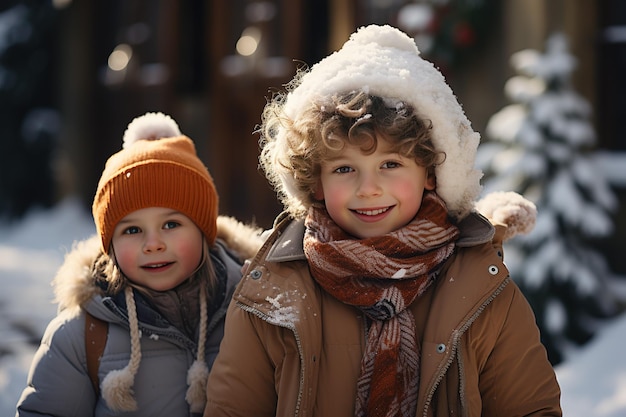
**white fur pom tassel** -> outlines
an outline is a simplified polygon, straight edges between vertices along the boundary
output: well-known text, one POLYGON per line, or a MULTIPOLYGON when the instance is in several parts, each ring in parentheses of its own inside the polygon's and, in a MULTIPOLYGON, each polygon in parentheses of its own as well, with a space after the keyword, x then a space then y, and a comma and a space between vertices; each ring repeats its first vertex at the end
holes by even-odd
POLYGON ((516 192, 492 192, 477 202, 475 206, 478 211, 493 222, 507 225, 507 230, 502 240, 507 240, 519 234, 527 234, 534 228, 536 220, 537 212, 536 205, 516 192))
POLYGON ((206 386, 209 373, 207 365, 202 361, 196 360, 189 369, 187 375, 187 382, 189 386, 186 395, 186 400, 190 406, 190 411, 193 413, 201 413, 204 409, 206 402, 206 386))
POLYGON ((137 403, 133 396, 132 386, 134 382, 134 376, 128 366, 122 369, 111 371, 104 379, 101 385, 102 395, 108 406, 113 412, 133 411, 137 410, 137 403))
POLYGON ((176 122, 169 116, 159 112, 153 113, 150 112, 134 119, 128 126, 123 137, 123 148, 127 148, 137 141, 144 140, 157 140, 163 138, 180 136, 181 132, 176 122))

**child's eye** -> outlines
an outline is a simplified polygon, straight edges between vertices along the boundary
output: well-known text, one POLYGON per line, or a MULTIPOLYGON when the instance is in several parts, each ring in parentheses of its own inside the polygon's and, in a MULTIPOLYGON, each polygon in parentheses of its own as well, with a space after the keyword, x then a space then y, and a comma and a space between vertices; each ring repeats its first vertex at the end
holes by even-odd
POLYGON ((382 164, 382 168, 396 168, 401 166, 401 163, 394 161, 389 161, 382 164))
POLYGON ((342 174, 344 173, 348 173, 353 171, 351 167, 347 166, 342 166, 340 167, 335 169, 333 172, 342 174))
POLYGON ((165 223, 163 227, 165 228, 163 229, 172 229, 177 227, 181 224, 175 221, 169 221, 165 223))
POLYGON ((131 226, 124 229, 123 234, 133 234, 140 233, 141 229, 139 227, 133 226, 131 226))

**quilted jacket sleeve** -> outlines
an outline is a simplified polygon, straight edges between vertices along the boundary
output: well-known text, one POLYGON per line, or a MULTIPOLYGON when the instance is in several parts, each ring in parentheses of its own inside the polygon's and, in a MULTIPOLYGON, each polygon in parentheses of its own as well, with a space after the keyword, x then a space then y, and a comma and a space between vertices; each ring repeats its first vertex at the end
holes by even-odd
POLYGON ((50 322, 45 332, 40 345, 34 357, 28 377, 27 384, 18 402, 16 416, 24 417, 31 416, 83 417, 92 416, 95 404, 95 394, 86 370, 86 362, 84 344, 84 315, 70 317, 63 313, 50 322))
MULTIPOLYGON (((494 310, 504 314, 504 320, 493 319, 491 323, 500 327, 497 331, 498 336, 481 370, 479 378, 482 402, 482 415, 487 416, 561 416, 560 401, 560 391, 553 368, 547 358, 546 351, 540 341, 540 335, 532 309, 516 284, 511 282, 503 293, 493 303, 508 304, 508 308, 494 310)), ((484 318, 489 319, 488 313, 484 318)))

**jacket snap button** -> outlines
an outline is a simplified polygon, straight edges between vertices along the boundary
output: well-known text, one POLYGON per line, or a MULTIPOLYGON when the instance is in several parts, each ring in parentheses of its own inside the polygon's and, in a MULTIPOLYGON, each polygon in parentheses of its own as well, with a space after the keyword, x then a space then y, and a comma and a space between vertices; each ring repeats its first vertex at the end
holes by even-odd
POLYGON ((498 274, 499 270, 497 266, 493 265, 490 265, 488 269, 488 270, 491 275, 495 275, 498 274))
POLYGON ((255 269, 250 272, 250 274, 251 278, 255 280, 261 278, 262 274, 262 272, 257 269, 255 269))
POLYGON ((438 344, 436 348, 437 353, 444 353, 446 350, 446 345, 444 344, 438 344))

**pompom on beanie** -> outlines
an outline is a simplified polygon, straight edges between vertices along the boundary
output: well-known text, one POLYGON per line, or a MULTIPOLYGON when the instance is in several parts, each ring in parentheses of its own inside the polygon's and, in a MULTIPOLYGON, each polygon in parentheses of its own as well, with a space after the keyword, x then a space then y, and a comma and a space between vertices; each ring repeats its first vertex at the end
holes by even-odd
MULTIPOLYGON (((333 94, 360 91, 382 97, 393 108, 402 101, 414 106, 418 116, 432 121, 432 140, 436 149, 446 153, 445 161, 436 167, 437 194, 445 201, 451 216, 461 220, 469 213, 481 191, 480 180, 483 172, 473 168, 480 135, 474 131, 462 108, 442 75, 432 63, 423 59, 413 39, 401 31, 391 26, 370 25, 356 30, 342 48, 314 65, 301 77, 288 86, 289 90, 282 108, 284 115, 294 121, 314 103, 322 103, 333 94)), ((286 130, 276 131, 276 142, 272 144, 275 161, 273 168, 279 171, 279 192, 286 194, 287 200, 305 202, 296 186, 293 174, 278 161, 280 155, 287 155, 288 140, 286 130)))
POLYGON ((107 161, 99 182, 92 206, 92 211, 97 231, 101 238, 103 252, 109 251, 114 229, 122 218, 134 211, 150 207, 166 207, 179 211, 189 217, 201 229, 210 246, 214 243, 217 231, 216 221, 218 213, 218 196, 210 173, 197 155, 195 146, 191 139, 181 134, 178 126, 172 118, 162 113, 148 113, 131 121, 124 134, 122 150, 112 155, 107 161))

